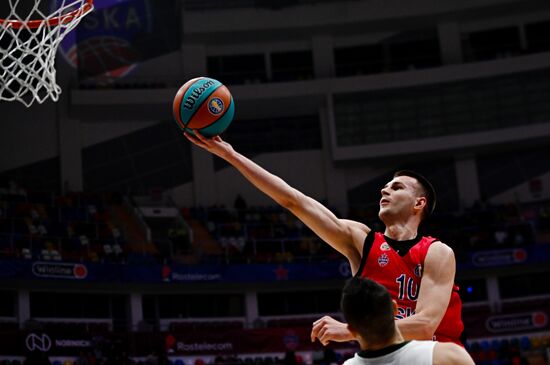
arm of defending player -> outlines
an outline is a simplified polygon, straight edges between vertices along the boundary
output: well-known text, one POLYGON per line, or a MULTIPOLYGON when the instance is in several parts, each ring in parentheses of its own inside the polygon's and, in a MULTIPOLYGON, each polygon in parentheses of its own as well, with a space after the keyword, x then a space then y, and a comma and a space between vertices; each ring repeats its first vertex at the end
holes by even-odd
POLYGON ((431 340, 447 309, 451 296, 455 275, 456 268, 454 253, 450 247, 441 242, 434 242, 430 247, 425 259, 419 294, 416 305, 415 314, 406 318, 396 321, 396 323, 404 338, 408 340, 431 340))
POLYGON ((475 365, 474 361, 464 348, 453 343, 441 343, 437 342, 434 348, 433 357, 433 365, 475 365))
POLYGON ((270 173, 249 159, 235 151, 229 143, 223 141, 219 136, 211 138, 205 138, 195 131, 196 137, 185 132, 185 136, 192 142, 198 146, 222 158, 232 165, 248 180, 260 190, 296 216, 322 239, 348 258, 353 272, 357 270, 360 264, 363 241, 370 230, 366 225, 356 222, 337 218, 331 211, 315 200, 288 185, 284 180, 270 173))
POLYGON ((341 342, 351 341, 355 339, 352 333, 350 332, 346 323, 340 322, 329 316, 324 316, 318 320, 313 323, 311 334, 310 333, 311 342, 314 342, 317 337, 320 343, 324 346, 328 345, 330 341, 341 342))

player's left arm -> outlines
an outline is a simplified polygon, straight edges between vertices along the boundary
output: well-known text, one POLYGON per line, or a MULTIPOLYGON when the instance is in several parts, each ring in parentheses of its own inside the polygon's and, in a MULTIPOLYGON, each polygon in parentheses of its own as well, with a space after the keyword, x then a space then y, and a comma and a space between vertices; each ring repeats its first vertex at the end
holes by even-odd
POLYGON ((431 340, 445 313, 449 304, 454 282, 456 267, 456 263, 454 254, 451 248, 443 243, 438 241, 433 243, 430 247, 425 258, 423 272, 415 312, 413 316, 396 321, 396 323, 404 338, 408 340, 431 340))

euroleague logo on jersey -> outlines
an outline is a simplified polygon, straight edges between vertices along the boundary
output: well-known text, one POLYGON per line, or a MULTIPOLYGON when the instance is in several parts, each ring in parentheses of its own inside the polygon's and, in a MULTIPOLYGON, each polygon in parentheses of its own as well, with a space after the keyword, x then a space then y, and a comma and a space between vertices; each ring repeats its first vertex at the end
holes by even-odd
POLYGON ((386 266, 389 262, 389 257, 384 253, 378 257, 378 263, 380 267, 382 267, 386 266))
POLYGON ((414 272, 417 277, 421 277, 422 275, 422 266, 423 265, 419 264, 415 267, 414 272))
POLYGON ((391 249, 388 243, 384 242, 380 245, 380 250, 385 251, 389 251, 391 249))

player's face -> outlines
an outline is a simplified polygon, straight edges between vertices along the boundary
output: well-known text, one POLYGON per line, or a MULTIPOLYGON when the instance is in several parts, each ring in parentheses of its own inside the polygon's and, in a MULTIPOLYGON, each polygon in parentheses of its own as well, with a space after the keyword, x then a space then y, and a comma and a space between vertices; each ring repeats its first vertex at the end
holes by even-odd
POLYGON ((389 219, 394 219, 399 217, 406 218, 414 213, 414 208, 418 198, 418 182, 414 178, 407 176, 398 176, 389 182, 382 188, 381 193, 379 216, 383 222, 389 219))

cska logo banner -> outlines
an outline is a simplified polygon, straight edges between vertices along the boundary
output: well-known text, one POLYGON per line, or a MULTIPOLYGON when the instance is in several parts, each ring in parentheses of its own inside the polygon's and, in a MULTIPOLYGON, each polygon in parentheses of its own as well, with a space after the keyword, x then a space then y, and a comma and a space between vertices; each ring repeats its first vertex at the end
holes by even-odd
MULTIPOLYGON (((117 78, 127 75, 141 61, 161 55, 175 49, 179 46, 179 34, 176 20, 174 16, 176 6, 174 0, 155 1, 151 0, 94 0, 94 10, 84 18, 77 28, 65 38, 60 46, 60 50, 68 64, 78 68, 79 77, 83 78, 98 77, 117 78)), ((57 7, 65 0, 55 0, 57 7)))

